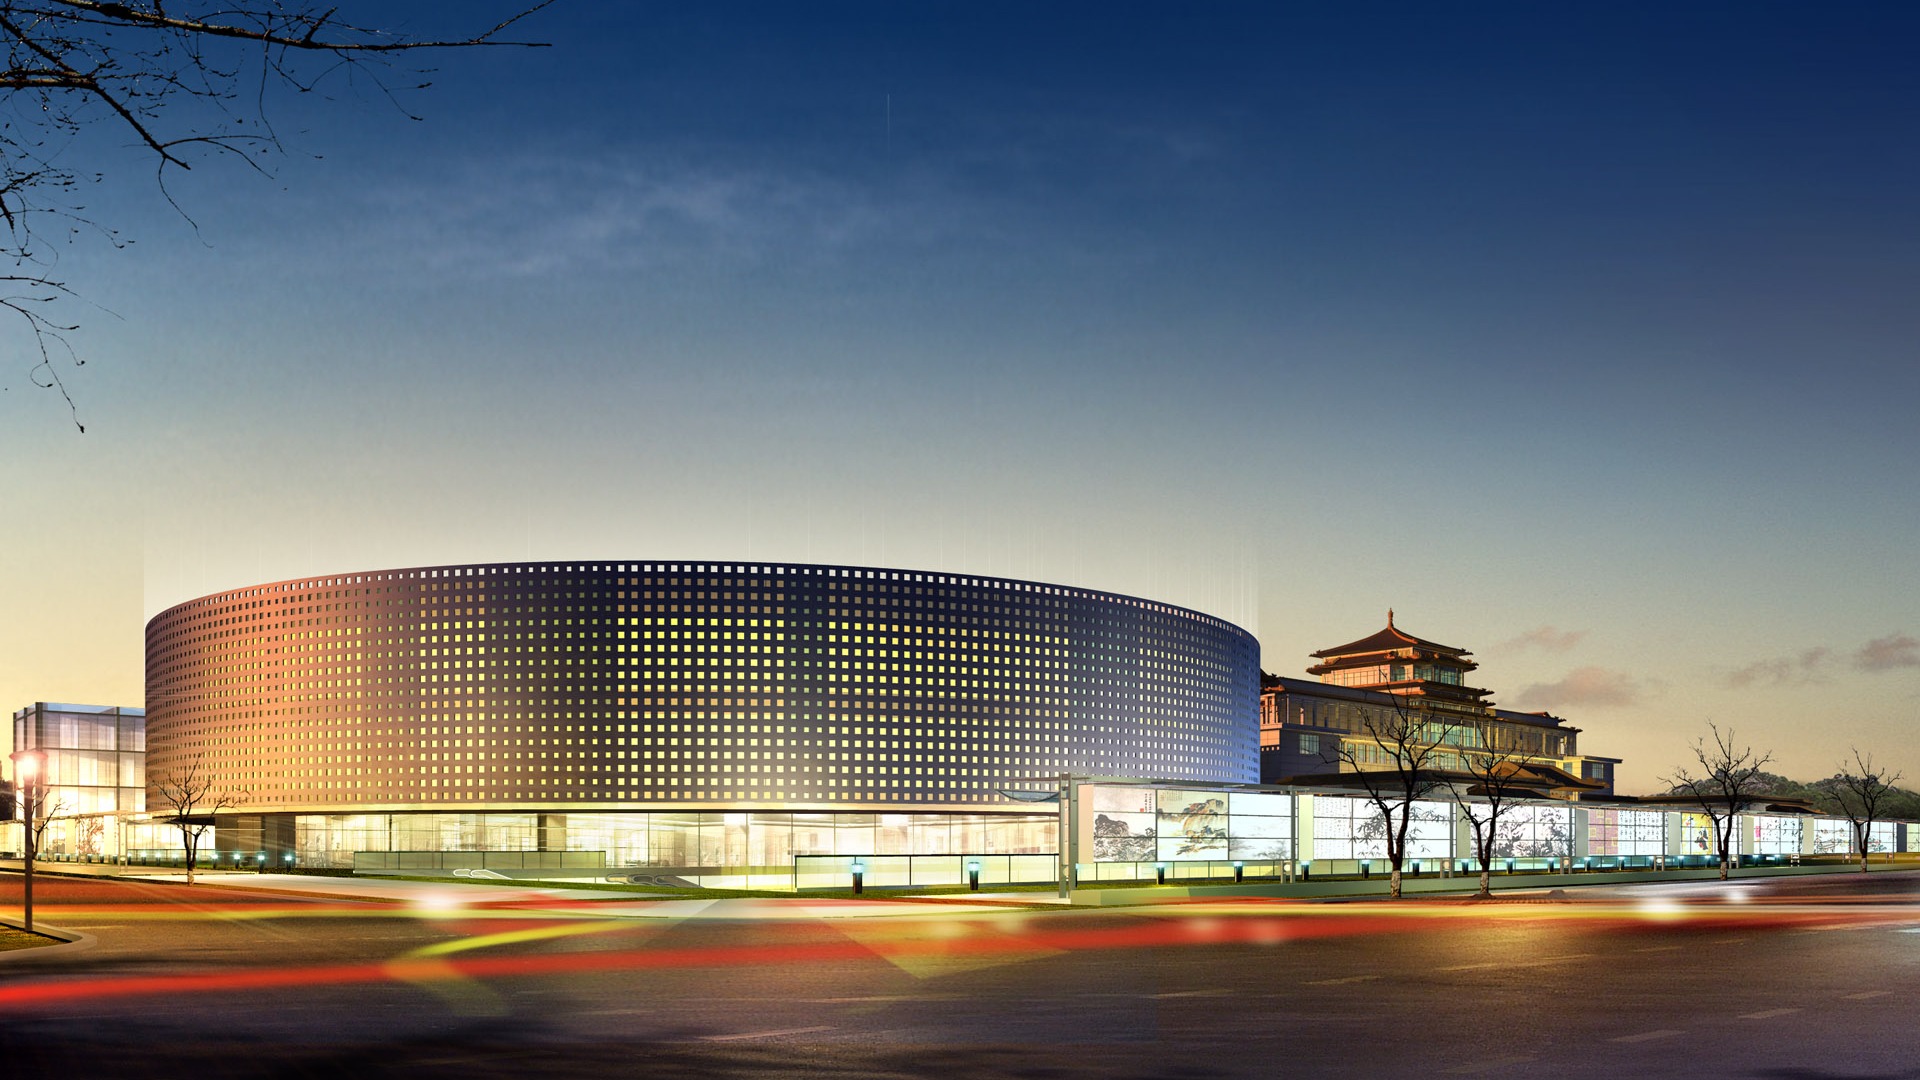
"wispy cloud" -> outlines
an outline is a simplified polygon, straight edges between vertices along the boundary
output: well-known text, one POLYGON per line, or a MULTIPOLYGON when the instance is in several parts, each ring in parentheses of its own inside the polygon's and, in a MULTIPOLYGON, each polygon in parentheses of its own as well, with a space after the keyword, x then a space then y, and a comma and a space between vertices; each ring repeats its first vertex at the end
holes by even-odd
MULTIPOLYGON (((1757 660, 1728 674, 1725 679, 1726 685, 1735 689, 1817 683, 1825 680, 1833 666, 1842 661, 1842 656, 1829 646, 1821 645, 1806 649, 1797 654, 1757 660)), ((1861 672, 1878 673, 1920 666, 1920 640, 1903 633, 1896 633, 1867 642, 1845 656, 1845 663, 1861 672)))
POLYGON ((1626 673, 1594 666, 1576 668, 1556 682, 1533 684, 1522 690, 1516 699, 1514 707, 1522 711, 1553 710, 1564 707, 1618 707, 1638 704, 1643 692, 1637 679, 1626 673))
POLYGON ((1552 625, 1543 625, 1494 646, 1497 651, 1519 651, 1537 649, 1553 653, 1563 653, 1569 651, 1587 635, 1585 630, 1562 631, 1552 625))
POLYGON ((382 190, 368 197, 381 226, 357 232, 402 241, 401 247, 441 272, 504 278, 539 278, 594 271, 677 270, 703 265, 733 268, 830 260, 871 245, 920 245, 958 234, 977 235, 981 225, 963 203, 929 183, 904 182, 886 191, 819 171, 680 159, 641 162, 620 155, 585 152, 498 159, 441 175, 435 181, 382 190))
POLYGON ((1832 650, 1825 646, 1818 646, 1805 650, 1796 656, 1758 660, 1727 675, 1727 684, 1735 689, 1756 685, 1777 685, 1805 683, 1818 681, 1832 656, 1832 650))
POLYGON ((1905 634, 1895 634, 1870 641, 1853 654, 1853 665, 1862 671, 1877 672, 1903 668, 1920 667, 1920 640, 1905 634))

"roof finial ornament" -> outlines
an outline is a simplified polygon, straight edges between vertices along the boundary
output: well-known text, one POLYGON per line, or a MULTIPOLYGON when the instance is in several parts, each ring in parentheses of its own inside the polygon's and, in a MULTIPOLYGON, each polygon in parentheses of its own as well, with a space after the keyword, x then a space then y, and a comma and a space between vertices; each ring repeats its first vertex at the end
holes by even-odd
POLYGON ((1388 612, 1387 627, 1392 630, 1394 624, 1394 610, 1390 607, 1388 612))

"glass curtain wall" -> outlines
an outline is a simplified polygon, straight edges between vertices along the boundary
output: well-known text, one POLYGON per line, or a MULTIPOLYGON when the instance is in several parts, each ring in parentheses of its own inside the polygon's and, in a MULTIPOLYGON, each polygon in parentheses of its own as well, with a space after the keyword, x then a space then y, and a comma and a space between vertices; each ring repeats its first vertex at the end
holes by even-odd
MULTIPOLYGON (((45 753, 45 772, 41 812, 56 817, 142 812, 145 808, 145 716, 142 709, 38 703, 14 713, 13 744, 16 749, 39 749, 45 753)), ((85 847, 92 841, 77 834, 72 842, 85 847)), ((91 827, 76 826, 82 833, 91 827)))
POLYGON ((606 868, 723 868, 745 873, 790 873, 796 855, 1053 854, 1057 849, 1057 816, 1037 815, 644 812, 640 813, 295 815, 295 857, 304 866, 351 867, 354 852, 408 852, 558 851, 604 852, 606 868))

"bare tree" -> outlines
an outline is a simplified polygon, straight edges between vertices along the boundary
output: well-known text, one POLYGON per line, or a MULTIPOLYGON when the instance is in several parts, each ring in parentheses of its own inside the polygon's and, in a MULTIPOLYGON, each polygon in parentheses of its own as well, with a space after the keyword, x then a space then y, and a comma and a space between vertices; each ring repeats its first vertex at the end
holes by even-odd
POLYGON ((1499 826, 1520 797, 1535 793, 1535 786, 1525 779, 1524 766, 1534 760, 1534 756, 1517 750, 1486 747, 1460 750, 1459 755, 1463 769, 1471 778, 1471 784, 1453 786, 1454 799, 1467 819, 1472 832, 1475 855, 1479 865, 1478 897, 1490 898, 1491 867, 1501 835, 1499 826))
POLYGON ((33 819, 31 824, 35 851, 45 852, 45 836, 53 820, 66 816, 71 811, 64 798, 55 797, 50 799, 44 787, 39 790, 33 802, 33 819))
POLYGON ((200 754, 173 768, 156 785, 154 790, 170 813, 167 820, 179 829, 186 856, 186 884, 192 884, 199 845, 206 831, 213 827, 214 815, 233 808, 246 797, 244 790, 223 786, 207 767, 204 754, 200 754))
POLYGON ((1369 712, 1355 735, 1343 737, 1331 756, 1353 773, 1355 781, 1380 816, 1391 872, 1388 896, 1397 900, 1402 894, 1402 875, 1411 823, 1415 820, 1415 804, 1448 784, 1440 768, 1457 760, 1457 751, 1446 745, 1460 726, 1458 720, 1409 706, 1396 698, 1388 713, 1369 712))
POLYGON ((1696 768, 1680 768, 1666 780, 1673 792, 1684 796, 1710 820, 1719 861, 1719 878, 1727 879, 1730 865, 1730 848, 1735 817, 1746 805, 1767 791, 1763 768, 1772 761, 1772 753, 1757 754, 1749 747, 1738 747, 1733 729, 1723 731, 1710 721, 1711 746, 1704 737, 1695 739, 1692 747, 1696 760, 1696 768))
POLYGON ((126 242, 116 230, 88 215, 81 191, 110 174, 76 164, 97 149, 86 133, 102 129, 152 167, 164 195, 168 176, 214 156, 228 156, 258 171, 283 148, 268 113, 269 91, 313 93, 332 75, 365 82, 391 101, 400 90, 423 88, 424 69, 401 67, 401 55, 426 50, 537 44, 503 39, 507 27, 554 1, 545 0, 479 34, 443 40, 409 38, 342 20, 334 5, 290 0, 0 0, 0 44, 7 52, 0 80, 10 106, 0 124, 0 260, 12 261, 12 273, 0 273, 0 308, 21 319, 34 342, 37 359, 30 376, 36 385, 59 391, 79 424, 60 372, 64 363, 83 363, 63 337, 78 325, 53 317, 53 305, 74 293, 55 273, 56 242, 89 233, 119 248, 126 242))
POLYGON ((1901 774, 1876 765, 1870 754, 1863 755, 1858 748, 1853 748, 1853 767, 1842 762, 1835 777, 1838 784, 1835 793, 1843 811, 1851 823, 1860 855, 1860 871, 1867 872, 1872 826, 1882 812, 1901 774))

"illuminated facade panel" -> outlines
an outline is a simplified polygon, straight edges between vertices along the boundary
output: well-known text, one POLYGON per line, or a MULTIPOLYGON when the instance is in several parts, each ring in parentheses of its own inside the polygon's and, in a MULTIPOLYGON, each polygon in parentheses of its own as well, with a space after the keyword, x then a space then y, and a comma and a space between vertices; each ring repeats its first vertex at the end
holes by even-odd
POLYGON ((146 628, 152 779, 200 759, 223 784, 246 792, 242 812, 293 813, 506 809, 887 810, 1008 808, 999 790, 1074 773, 1142 775, 1207 783, 1257 780, 1258 645, 1246 631, 1203 613, 1134 598, 1033 582, 872 568, 698 562, 592 562, 445 566, 330 576, 235 589, 182 604, 158 614, 146 628))

